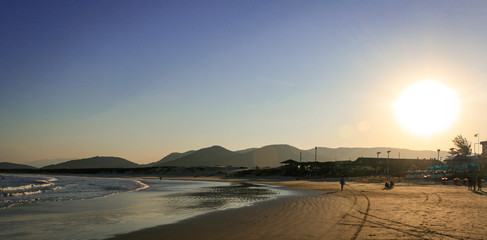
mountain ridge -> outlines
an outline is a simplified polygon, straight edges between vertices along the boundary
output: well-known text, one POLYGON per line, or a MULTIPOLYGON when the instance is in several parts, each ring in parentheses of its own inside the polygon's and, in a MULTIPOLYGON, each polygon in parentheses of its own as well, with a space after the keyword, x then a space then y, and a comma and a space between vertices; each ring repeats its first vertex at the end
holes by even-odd
POLYGON ((0 169, 4 170, 21 169, 36 169, 38 168, 28 165, 24 164, 20 164, 7 162, 0 162, 0 169))
POLYGON ((77 158, 58 158, 54 159, 43 159, 26 162, 25 164, 36 167, 37 168, 41 168, 45 166, 62 163, 77 158))
POLYGON ((178 159, 179 158, 186 156, 195 152, 195 150, 190 150, 183 153, 174 152, 164 157, 160 160, 159 161, 147 164, 145 166, 151 167, 159 165, 165 162, 167 162, 178 159))
MULTIPOLYGON (((282 161, 290 159, 305 162, 315 161, 315 148, 305 150, 286 144, 274 144, 265 146, 258 148, 249 148, 242 150, 232 151, 217 145, 197 150, 191 150, 181 153, 171 153, 155 162, 147 164, 138 164, 122 158, 116 157, 94 157, 82 159, 71 160, 56 164, 45 166, 39 169, 79 169, 108 168, 129 168, 152 167, 204 167, 227 166, 252 168, 255 167, 278 167, 282 161)), ((382 153, 378 156, 384 159, 388 157, 387 151, 391 151, 389 155, 391 159, 397 158, 408 159, 433 159, 438 157, 438 152, 430 150, 412 150, 400 148, 376 147, 367 148, 365 147, 341 147, 337 148, 317 147, 316 160, 320 162, 341 161, 355 160, 360 157, 377 157, 377 151, 382 153)), ((27 165, 11 163, 3 163, 3 169, 29 169, 34 167, 27 165)), ((440 151, 441 156, 446 156, 447 151, 440 151)))
POLYGON ((106 156, 98 156, 94 157, 81 159, 72 160, 57 164, 54 164, 43 167, 40 169, 80 169, 101 168, 136 168, 140 167, 140 165, 132 162, 123 158, 118 157, 106 156))
POLYGON ((174 160, 162 163, 156 166, 180 166, 187 167, 210 166, 231 166, 248 167, 252 167, 253 164, 243 157, 245 155, 235 152, 234 152, 220 146, 213 146, 211 147, 205 148, 195 151, 190 154, 174 160))
MULTIPOLYGON (((280 162, 290 159, 306 162, 315 161, 315 148, 304 150, 285 144, 275 144, 273 145, 268 145, 258 148, 250 148, 243 150, 231 151, 220 146, 214 146, 194 151, 186 151, 184 156, 157 164, 152 163, 152 166, 172 166, 176 167, 217 166, 252 167, 276 167, 280 165, 280 162)), ((389 155, 390 158, 399 158, 417 159, 428 159, 437 158, 438 151, 426 150, 412 150, 400 148, 376 147, 369 148, 363 147, 341 147, 337 148, 317 147, 316 160, 322 162, 351 160, 355 160, 360 157, 377 157, 377 152, 381 152, 380 157, 384 158, 387 157, 387 151, 391 151, 389 155)), ((443 151, 439 153, 444 156, 447 152, 443 151)))

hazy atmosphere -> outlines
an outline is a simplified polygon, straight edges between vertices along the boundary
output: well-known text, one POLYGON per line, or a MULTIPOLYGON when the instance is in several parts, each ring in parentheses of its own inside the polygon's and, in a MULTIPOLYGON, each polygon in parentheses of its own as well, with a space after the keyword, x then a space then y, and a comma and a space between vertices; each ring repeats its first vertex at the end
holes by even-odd
POLYGON ((487 20, 487 1, 0 1, 0 161, 21 163, 34 160, 59 158, 70 159, 97 156, 119 156, 138 163, 154 162, 172 152, 181 152, 216 145, 235 150, 280 143, 306 149, 320 147, 390 147, 423 150, 450 149, 455 136, 462 133, 469 141, 478 142, 474 135, 479 133, 481 141, 487 139, 487 94, 487 52, 485 24, 487 20))

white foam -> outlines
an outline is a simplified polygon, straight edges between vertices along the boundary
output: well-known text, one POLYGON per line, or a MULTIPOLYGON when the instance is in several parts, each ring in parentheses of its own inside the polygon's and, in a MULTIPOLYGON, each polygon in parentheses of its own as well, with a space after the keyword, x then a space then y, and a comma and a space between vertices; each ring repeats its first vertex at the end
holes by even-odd
POLYGON ((149 187, 142 182, 130 179, 105 178, 89 177, 58 177, 27 175, 8 175, 6 176, 1 176, 0 189, 0 209, 6 208, 16 204, 35 201, 49 201, 72 200, 90 199, 104 197, 125 192, 138 191, 149 187))
POLYGON ((12 191, 27 190, 35 188, 43 188, 55 185, 52 183, 46 183, 44 184, 30 184, 21 186, 13 187, 8 187, 0 188, 0 191, 9 192, 7 191, 12 191))

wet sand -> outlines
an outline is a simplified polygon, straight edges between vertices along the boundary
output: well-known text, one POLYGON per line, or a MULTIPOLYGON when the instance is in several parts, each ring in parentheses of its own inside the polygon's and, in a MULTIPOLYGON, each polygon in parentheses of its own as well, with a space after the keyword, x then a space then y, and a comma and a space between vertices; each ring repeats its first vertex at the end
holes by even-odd
POLYGON ((385 189, 381 183, 347 183, 342 193, 338 182, 304 181, 263 181, 267 183, 307 190, 306 194, 258 203, 253 206, 222 211, 203 215, 176 223, 142 230, 118 236, 112 239, 264 239, 484 239, 487 234, 487 192, 471 192, 464 186, 442 185, 438 184, 428 185, 399 183, 392 189, 385 189))

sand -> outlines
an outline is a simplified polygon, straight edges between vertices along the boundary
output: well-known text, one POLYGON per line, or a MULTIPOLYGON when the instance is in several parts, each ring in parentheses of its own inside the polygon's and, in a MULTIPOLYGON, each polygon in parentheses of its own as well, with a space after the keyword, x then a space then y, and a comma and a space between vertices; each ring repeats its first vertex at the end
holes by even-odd
POLYGON ((378 183, 347 183, 342 192, 338 182, 306 181, 267 181, 268 183, 306 190, 305 194, 259 203, 249 207, 221 211, 199 216, 176 223, 142 230, 118 236, 112 239, 250 239, 413 239, 487 239, 487 192, 475 192, 468 190, 466 186, 458 186, 450 185, 397 183, 393 189, 385 189, 383 185, 378 183))

